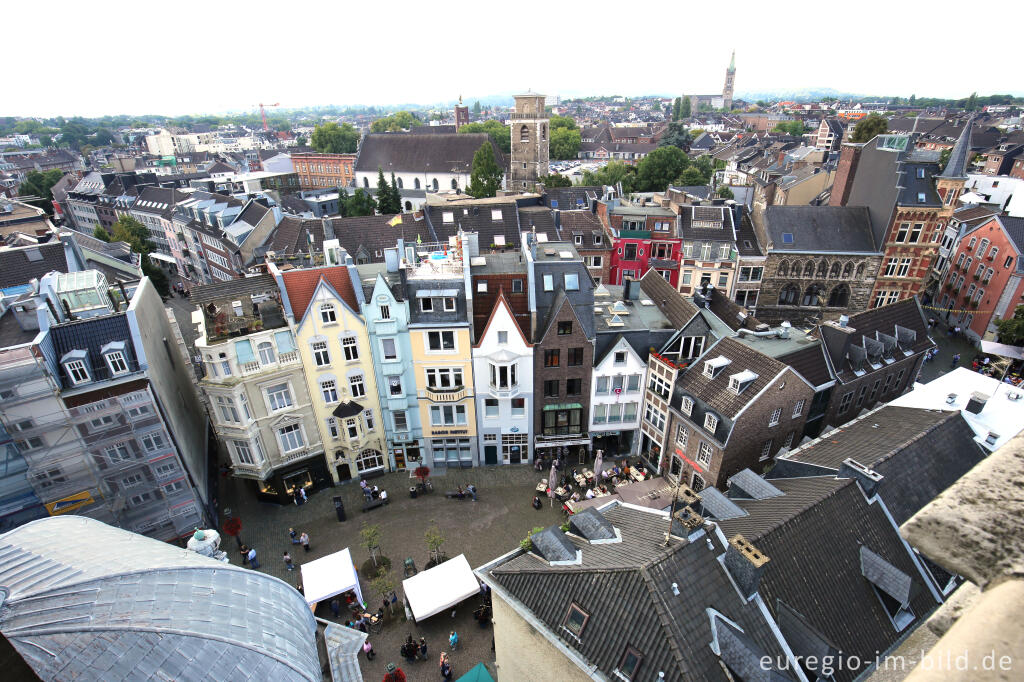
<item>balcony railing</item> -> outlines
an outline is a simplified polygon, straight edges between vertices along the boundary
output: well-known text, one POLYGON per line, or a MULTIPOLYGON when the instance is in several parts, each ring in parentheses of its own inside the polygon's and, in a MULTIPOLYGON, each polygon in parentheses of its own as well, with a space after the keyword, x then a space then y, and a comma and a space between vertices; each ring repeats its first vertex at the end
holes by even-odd
POLYGON ((451 388, 429 387, 426 390, 426 397, 435 402, 447 403, 460 401, 466 397, 466 389, 463 385, 451 388))
POLYGON ((520 392, 518 384, 505 387, 499 387, 492 384, 488 386, 489 392, 491 395, 499 398, 509 398, 518 396, 520 392))
POLYGON ((292 352, 278 353, 276 362, 266 364, 256 361, 244 363, 238 368, 241 375, 250 375, 268 371, 272 371, 282 366, 294 364, 298 362, 299 358, 297 350, 292 352))

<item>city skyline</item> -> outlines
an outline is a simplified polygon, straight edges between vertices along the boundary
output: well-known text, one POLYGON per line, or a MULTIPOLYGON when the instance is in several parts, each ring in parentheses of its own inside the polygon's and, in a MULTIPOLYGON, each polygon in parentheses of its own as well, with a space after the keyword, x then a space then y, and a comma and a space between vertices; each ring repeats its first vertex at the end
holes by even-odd
MULTIPOLYGON (((61 45, 83 45, 85 61, 123 85, 132 84, 130 95, 114 97, 90 79, 74 79, 67 51, 33 51, 37 33, 12 35, 13 52, 33 55, 38 67, 52 78, 25 79, 18 84, 19 94, 0 114, 12 116, 174 115, 254 110, 258 102, 280 102, 284 108, 448 102, 460 93, 510 93, 529 90, 566 97, 612 93, 633 96, 720 92, 731 50, 736 49, 736 95, 828 89, 866 95, 956 98, 1005 92, 1009 68, 974 69, 970 60, 934 62, 934 56, 950 26, 934 5, 914 19, 914 34, 936 36, 936 48, 923 49, 919 40, 897 39, 908 34, 886 31, 878 19, 882 3, 862 3, 857 13, 804 2, 816 25, 840 27, 849 40, 861 36, 869 47, 821 59, 827 48, 809 44, 813 31, 800 38, 798 25, 778 20, 732 22, 694 14, 682 15, 709 30, 680 30, 678 23, 651 21, 643 26, 643 41, 593 44, 590 34, 622 7, 605 1, 581 7, 522 3, 513 11, 484 6, 472 16, 446 16, 443 32, 435 36, 431 27, 436 16, 424 7, 398 2, 398 22, 382 24, 374 6, 318 9, 305 15, 317 25, 341 27, 321 41, 300 40, 300 30, 279 33, 266 23, 267 13, 238 14, 235 9, 185 2, 170 16, 145 6, 132 5, 130 18, 118 2, 102 17, 86 7, 70 7, 46 29, 50 39, 61 45), (124 44, 141 45, 128 59, 119 58, 105 35, 148 37, 147 26, 159 26, 162 34, 124 44), (560 37, 552 27, 577 27, 580 32, 560 37), (244 44, 229 39, 231 35, 249 35, 244 44), (81 36, 96 36, 95 50, 81 36)), ((986 47, 985 58, 995 65, 1013 63, 1013 43, 1004 41, 986 47)), ((664 7, 643 2, 629 6, 637 18, 663 16, 664 7)), ((34 11, 22 5, 9 10, 11 25, 32 23, 34 11)), ((1024 10, 1017 6, 1006 11, 1021 16, 1024 10)))

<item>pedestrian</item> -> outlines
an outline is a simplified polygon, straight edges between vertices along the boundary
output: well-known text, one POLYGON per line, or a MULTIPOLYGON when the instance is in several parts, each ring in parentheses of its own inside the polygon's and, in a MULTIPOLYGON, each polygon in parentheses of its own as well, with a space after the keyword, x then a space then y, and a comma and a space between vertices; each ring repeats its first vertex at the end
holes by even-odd
POLYGON ((448 662, 448 656, 447 652, 442 651, 440 654, 439 659, 439 667, 443 667, 446 662, 448 662))
POLYGON ((956 337, 960 335, 961 329, 959 325, 958 325, 954 327, 954 337, 956 337))
POLYGON ((389 662, 386 666, 386 673, 383 679, 383 682, 406 682, 406 677, 401 668, 397 668, 394 663, 389 662))
POLYGON ((255 548, 250 548, 248 553, 247 558, 252 569, 259 569, 259 563, 257 560, 257 554, 255 548))
POLYGON ((372 644, 367 640, 365 640, 362 649, 368 660, 373 660, 375 653, 372 644))
POLYGON ((360 480, 360 486, 365 497, 368 502, 372 499, 372 491, 365 480, 360 480))
POLYGON ((448 680, 452 680, 452 671, 450 661, 446 660, 441 664, 441 668, 440 668, 443 679, 448 680))
POLYGON ((474 484, 470 483, 467 487, 467 490, 471 496, 473 502, 477 502, 477 490, 474 484))
POLYGON ((337 598, 333 598, 330 603, 330 609, 334 617, 337 618, 340 616, 340 602, 337 598))
POLYGON ((310 552, 310 539, 307 533, 305 531, 301 533, 299 540, 303 547, 306 552, 310 552))
POLYGON ((420 637, 418 651, 420 659, 425 661, 427 658, 427 651, 428 647, 424 637, 420 637))
POLYGON ((304 486, 299 488, 299 493, 302 503, 304 503, 308 501, 308 497, 304 486))
POLYGON ((959 362, 961 357, 959 353, 957 353, 953 355, 951 363, 951 369, 956 368, 959 362))
POLYGON ((293 528, 289 528, 289 533, 291 544, 299 544, 299 541, 297 537, 297 533, 293 528))
POLYGON ((286 550, 283 554, 283 560, 285 564, 288 571, 293 571, 295 567, 294 566, 293 561, 289 553, 286 550))
POLYGON ((301 504, 301 499, 297 486, 292 491, 293 502, 297 506, 301 504))
POLYGON ((453 651, 457 648, 458 640, 458 636, 457 632, 453 630, 450 634, 449 641, 450 647, 453 651))
POLYGON ((246 544, 242 544, 239 551, 242 557, 242 561, 243 565, 247 565, 248 561, 249 548, 246 544))

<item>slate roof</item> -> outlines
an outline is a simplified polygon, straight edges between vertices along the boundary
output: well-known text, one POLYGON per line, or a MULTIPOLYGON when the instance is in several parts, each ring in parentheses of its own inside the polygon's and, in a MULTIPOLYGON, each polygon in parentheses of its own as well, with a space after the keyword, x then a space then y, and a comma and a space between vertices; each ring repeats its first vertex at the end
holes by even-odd
POLYGON ((82 516, 68 515, 35 520, 0 536, 0 584, 9 591, 0 614, 0 630, 42 679, 111 680, 253 680, 322 680, 315 640, 316 624, 303 598, 292 586, 268 575, 228 564, 82 516))
POLYGON ((57 240, 52 242, 25 247, 0 248, 0 289, 28 284, 30 280, 39 278, 51 271, 67 273, 69 269, 64 244, 57 240), (36 254, 42 257, 36 260, 36 254))
MULTIPOLYGON (((777 621, 785 608, 792 609, 813 633, 842 651, 845 656, 855 655, 872 661, 878 651, 886 651, 900 639, 901 633, 896 631, 872 585, 862 572, 862 546, 911 578, 910 607, 914 615, 914 624, 920 623, 937 604, 898 533, 878 502, 869 503, 855 480, 820 476, 771 480, 785 494, 762 500, 732 499, 749 515, 717 521, 728 538, 739 532, 770 559, 760 583, 760 593, 777 621)), ((862 672, 836 668, 836 682, 849 682, 862 672)), ((791 646, 807 638, 788 637, 791 646)), ((810 652, 796 650, 796 655, 806 655, 810 652)))
POLYGON ((683 395, 687 395, 700 401, 720 417, 733 418, 771 382, 786 369, 786 365, 745 345, 730 337, 722 339, 708 349, 701 358, 679 376, 672 399, 672 406, 678 409, 683 395), (759 376, 738 395, 728 389, 730 376, 748 369, 759 376), (705 362, 722 355, 731 361, 713 379, 704 375, 705 362))
POLYGON ((1004 231, 1013 242, 1019 254, 1024 252, 1024 218, 1020 217, 1012 217, 1003 215, 997 217, 1004 231))
POLYGON ((384 262, 383 253, 385 248, 396 248, 398 239, 404 239, 406 244, 414 244, 419 237, 422 242, 432 242, 439 241, 425 220, 415 220, 414 214, 403 212, 401 224, 393 226, 387 224, 395 216, 379 215, 329 219, 333 234, 343 248, 358 262, 384 262))
POLYGON ((442 134, 379 133, 365 135, 362 139, 355 171, 359 172, 376 173, 379 167, 386 172, 450 173, 453 166, 460 173, 468 173, 471 168, 473 155, 482 144, 489 142, 492 146, 497 164, 501 168, 508 168, 506 157, 486 133, 442 134))
POLYGON ((724 205, 681 206, 680 211, 679 235, 684 239, 734 242, 735 238, 733 215, 731 209, 724 205), (711 221, 716 221, 722 225, 717 228, 695 227, 693 222, 698 220, 711 221))
POLYGON ((899 526, 984 458, 984 453, 975 441, 975 434, 959 411, 945 412, 886 405, 785 455, 785 459, 815 465, 837 471, 844 460, 850 458, 884 476, 878 490, 899 526))
POLYGON ((602 244, 599 248, 606 248, 610 243, 599 218, 588 210, 576 210, 566 211, 560 210, 558 215, 560 223, 559 238, 564 241, 572 241, 573 235, 580 235, 584 236, 583 243, 577 249, 595 248, 593 242, 593 236, 595 232, 603 235, 602 244))
POLYGON ((791 367, 811 384, 816 387, 829 383, 833 378, 826 359, 824 347, 821 343, 813 346, 804 348, 785 355, 778 356, 777 359, 791 367))
MULTIPOLYGON (((490 201, 477 204, 471 201, 458 202, 442 205, 430 205, 425 207, 425 212, 431 228, 439 241, 446 241, 448 237, 455 235, 460 227, 465 231, 477 232, 480 248, 485 249, 496 242, 495 237, 502 234, 507 246, 520 247, 520 231, 528 231, 528 227, 520 223, 518 210, 514 200, 509 198, 508 202, 496 202, 490 201), (492 216, 493 211, 500 211, 501 215, 500 219, 495 220, 492 216), (446 223, 444 219, 446 213, 452 213, 452 221, 446 223)), ((538 232, 547 233, 550 241, 557 237, 547 209, 548 221, 538 226, 538 232)), ((543 221, 543 217, 537 217, 537 221, 543 221)))
POLYGON ((546 205, 551 208, 556 208, 564 211, 568 210, 589 209, 590 205, 590 199, 600 197, 603 191, 603 187, 595 186, 574 186, 568 187, 545 188, 543 199, 546 205))
MULTIPOLYGON (((122 313, 118 313, 68 322, 52 327, 50 332, 57 361, 60 362, 63 356, 69 352, 77 350, 86 351, 89 363, 89 373, 94 382, 111 378, 109 368, 101 353, 103 347, 112 342, 121 342, 125 344, 124 353, 130 372, 137 372, 139 368, 126 315, 122 313)), ((71 382, 64 371, 57 373, 65 388, 72 388, 71 382)))
POLYGON ((970 153, 971 134, 973 121, 973 116, 969 118, 959 136, 957 141, 953 147, 947 164, 943 171, 939 177, 950 178, 966 178, 967 164, 970 153))
MULTIPOLYGON (((745 309, 726 295, 724 291, 714 290, 708 301, 708 308, 714 314, 733 331, 742 328, 754 330, 760 323, 754 316, 747 313, 745 309), (742 319, 741 314, 745 315, 742 319)), ((694 294, 696 298, 700 294, 694 294)))
POLYGON ((321 219, 305 219, 285 215, 268 237, 263 246, 265 251, 273 251, 279 255, 289 255, 299 253, 308 253, 322 251, 322 246, 324 239, 324 227, 321 219))
POLYGON ((236 222, 240 221, 248 223, 250 225, 255 226, 268 212, 272 210, 258 201, 249 201, 242 212, 238 216, 236 222))
MULTIPOLYGON (((869 351, 878 348, 877 343, 885 345, 881 356, 899 360, 907 356, 906 350, 912 355, 923 352, 934 345, 929 336, 925 318, 916 297, 851 315, 846 327, 853 332, 848 332, 829 324, 818 325, 819 331, 837 378, 847 382, 856 377, 854 365, 860 360, 864 360, 860 367, 865 371, 880 369, 867 363, 869 351), (897 346, 890 349, 891 339, 896 339, 897 346)), ((877 363, 883 368, 889 364, 883 361, 877 363)))
POLYGON ((780 646, 754 603, 742 600, 718 558, 726 550, 720 534, 712 534, 713 551, 709 551, 706 537, 690 542, 675 539, 670 547, 664 548, 665 515, 613 505, 600 511, 621 533, 622 542, 591 544, 579 537, 565 536, 582 554, 581 564, 552 566, 535 555, 520 553, 481 572, 517 600, 568 646, 611 679, 628 645, 643 654, 638 679, 656 679, 659 670, 670 680, 726 680, 719 658, 707 643, 715 639, 707 609, 712 608, 741 627, 745 641, 736 641, 722 654, 736 667, 760 654, 779 655, 780 646), (578 640, 562 629, 570 604, 576 604, 590 616, 578 640), (673 595, 672 584, 677 582, 681 595, 673 595))
POLYGON ((440 125, 425 125, 415 126, 409 129, 409 134, 454 134, 457 132, 455 124, 442 124, 440 125))
POLYGON ((292 312, 296 323, 302 320, 321 279, 326 280, 351 309, 358 313, 360 309, 354 288, 346 266, 335 266, 315 268, 289 270, 282 273, 283 280, 292 312))
POLYGON ((650 269, 640 280, 640 287, 644 294, 656 305, 675 328, 680 329, 698 313, 698 308, 690 301, 686 299, 669 283, 659 274, 650 269))
POLYGON ((763 256, 764 254, 749 216, 744 215, 736 232, 736 246, 739 256, 744 257, 750 257, 763 256))
POLYGON ((783 206, 768 206, 763 215, 765 231, 770 241, 770 250, 791 252, 874 253, 880 251, 874 241, 869 214, 867 208, 856 206, 783 206))

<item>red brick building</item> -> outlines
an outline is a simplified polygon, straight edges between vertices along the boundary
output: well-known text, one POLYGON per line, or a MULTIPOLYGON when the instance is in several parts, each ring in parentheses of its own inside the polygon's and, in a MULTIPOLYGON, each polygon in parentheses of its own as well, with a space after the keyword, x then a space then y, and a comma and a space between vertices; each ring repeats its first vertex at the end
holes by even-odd
POLYGON ((996 331, 995 322, 1012 317, 1024 294, 1024 264, 1020 263, 1024 250, 1024 218, 996 216, 966 232, 951 258, 941 285, 939 299, 940 307, 947 310, 945 317, 951 324, 959 324, 965 334, 974 339, 980 339, 996 331))
POLYGON ((292 155, 294 170, 298 174, 300 186, 302 190, 344 187, 355 181, 355 167, 357 154, 338 154, 307 152, 300 152, 292 155))
POLYGON ((598 202, 597 215, 606 221, 614 240, 607 283, 620 286, 625 278, 639 280, 649 269, 655 269, 676 288, 679 284, 679 262, 681 257, 682 239, 678 236, 677 217, 671 209, 655 206, 625 206, 614 200, 609 204, 598 202))

